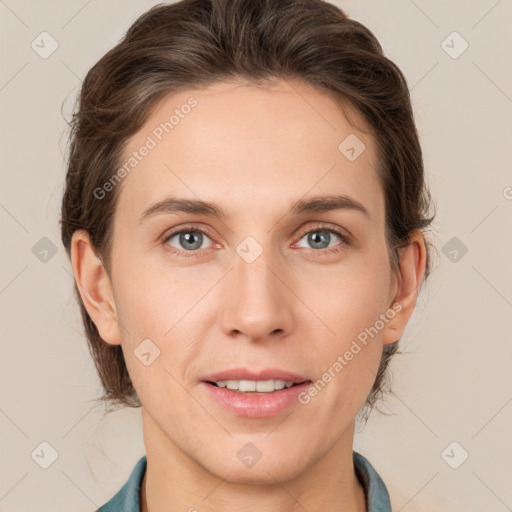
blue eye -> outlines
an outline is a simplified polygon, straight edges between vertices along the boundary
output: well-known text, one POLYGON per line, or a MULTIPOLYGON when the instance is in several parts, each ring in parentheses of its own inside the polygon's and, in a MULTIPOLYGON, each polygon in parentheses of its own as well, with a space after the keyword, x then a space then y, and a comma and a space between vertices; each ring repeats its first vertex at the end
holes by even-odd
POLYGON ((165 239, 165 242, 179 250, 184 250, 187 252, 192 252, 199 249, 204 249, 203 244, 205 237, 209 238, 207 234, 200 230, 183 230, 174 233, 169 236, 165 239), (171 244, 170 241, 177 237, 177 243, 180 245, 177 247, 171 244))
MULTIPOLYGON (((319 255, 324 255, 343 250, 346 246, 350 245, 350 238, 337 230, 321 226, 304 233, 296 245, 311 250, 319 255), (309 248, 297 244, 304 239, 309 244, 309 248)), ((208 240, 212 241, 209 235, 202 229, 194 227, 173 232, 165 236, 162 240, 163 244, 171 247, 173 252, 180 256, 188 257, 197 255, 200 250, 210 248, 213 244, 206 246, 208 240)))
POLYGON ((345 242, 346 238, 340 233, 334 230, 322 228, 323 229, 316 229, 308 232, 304 234, 300 240, 306 239, 311 248, 321 250, 333 247, 331 244, 334 234, 334 238, 338 238, 341 242, 345 242))

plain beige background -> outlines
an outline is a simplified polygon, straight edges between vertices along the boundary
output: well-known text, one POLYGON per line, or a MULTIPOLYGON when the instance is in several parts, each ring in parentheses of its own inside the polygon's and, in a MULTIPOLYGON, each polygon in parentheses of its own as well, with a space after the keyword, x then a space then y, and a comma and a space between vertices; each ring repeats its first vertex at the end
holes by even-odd
MULTIPOLYGON (((510 0, 435 1, 417 0, 348 0, 335 3, 375 32, 387 55, 404 71, 410 87, 430 185, 439 212, 431 236, 437 248, 434 272, 423 293, 401 346, 408 354, 395 357, 392 367, 395 394, 380 405, 390 416, 374 412, 366 428, 356 436, 355 449, 367 456, 388 486, 394 511, 415 512, 437 511, 498 512, 512 509, 512 379, 511 375, 512 289, 512 154, 512 71, 510 66, 512 7, 510 0)), ((73 298, 71 269, 60 241, 58 218, 65 170, 66 126, 60 110, 68 117, 84 74, 122 35, 136 17, 155 3, 150 1, 120 0, 25 1, 4 0, 0 2, 1 38, 0 95, 2 184, 0 189, 1 265, 0 273, 1 357, 0 425, 2 453, 0 460, 0 511, 93 511, 116 493, 144 452, 139 410, 121 410, 103 418, 92 401, 101 391, 82 331, 78 308, 73 298), (44 36, 48 52, 52 41, 41 33, 47 31, 59 47, 44 59, 30 45, 44 36), (58 454, 52 465, 43 470, 36 455, 42 451, 58 454)))

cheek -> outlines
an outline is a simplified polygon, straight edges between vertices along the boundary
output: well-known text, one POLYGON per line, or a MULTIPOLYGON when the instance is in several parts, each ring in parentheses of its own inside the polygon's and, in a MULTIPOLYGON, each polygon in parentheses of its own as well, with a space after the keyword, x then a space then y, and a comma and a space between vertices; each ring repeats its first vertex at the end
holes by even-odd
POLYGON ((201 285, 201 280, 188 269, 180 269, 176 270, 147 263, 144 258, 138 259, 134 257, 125 259, 117 266, 114 278, 116 285, 116 304, 119 320, 125 324, 130 334, 148 337, 154 336, 160 340, 174 326, 201 297, 206 291, 206 285, 201 285))
POLYGON ((386 312, 388 306, 388 296, 391 276, 388 268, 384 265, 379 265, 375 262, 366 261, 356 266, 333 273, 325 279, 322 293, 318 295, 317 309, 323 313, 326 322, 336 334, 336 338, 343 343, 354 338, 375 324, 381 314, 386 312))
MULTIPOLYGON (((157 388, 163 385, 173 389, 174 382, 169 373, 182 381, 200 352, 200 344, 196 341, 203 339, 204 331, 208 331, 210 318, 205 315, 204 307, 208 301, 201 301, 219 277, 207 276, 203 280, 191 269, 170 270, 165 268, 126 258, 123 263, 118 265, 115 280, 117 316, 122 327, 122 344, 128 369, 136 386, 140 381, 141 392, 148 396, 149 387, 157 388), (141 354, 149 352, 151 360, 155 356, 154 362, 146 367, 140 359, 141 354)), ((180 395, 180 388, 176 387, 176 394, 180 395)))
MULTIPOLYGON (((331 421, 329 415, 335 414, 340 419, 354 418, 366 399, 374 383, 382 355, 381 333, 372 330, 382 311, 381 305, 382 300, 375 294, 375 290, 351 289, 347 287, 342 297, 337 297, 335 304, 329 311, 328 322, 335 334, 316 346, 317 372, 317 379, 314 386, 304 398, 304 403, 314 403, 315 413, 320 424, 331 421)), ((333 297, 325 296, 323 300, 335 302, 333 297)))
POLYGON ((387 302, 390 280, 389 268, 368 262, 357 269, 339 273, 338 277, 325 282, 324 293, 318 295, 315 307, 322 312, 322 318, 334 333, 329 336, 330 341, 322 344, 317 355, 322 364, 318 369, 322 382, 329 382, 330 398, 339 408, 358 409, 368 394, 374 382, 382 354, 382 329, 385 324, 380 319, 382 314, 386 313, 388 306, 387 302))

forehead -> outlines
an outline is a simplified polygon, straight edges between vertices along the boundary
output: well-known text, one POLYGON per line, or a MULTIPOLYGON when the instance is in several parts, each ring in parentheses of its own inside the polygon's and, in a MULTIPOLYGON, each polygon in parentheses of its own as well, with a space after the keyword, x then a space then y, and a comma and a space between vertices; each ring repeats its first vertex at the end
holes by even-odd
POLYGON ((376 169, 375 143, 370 135, 358 130, 365 127, 362 117, 347 105, 350 121, 345 116, 343 111, 331 96, 303 83, 280 80, 271 87, 232 82, 219 82, 202 89, 192 89, 167 96, 155 107, 142 128, 129 140, 125 150, 124 165, 130 159, 134 165, 125 167, 129 171, 123 180, 119 206, 126 205, 140 214, 149 205, 171 194, 224 203, 228 212, 257 206, 256 199, 270 207, 279 199, 280 204, 290 203, 309 192, 315 195, 334 192, 349 193, 368 206, 378 208, 382 200, 376 169), (361 154, 355 159, 346 157, 347 144, 361 154))

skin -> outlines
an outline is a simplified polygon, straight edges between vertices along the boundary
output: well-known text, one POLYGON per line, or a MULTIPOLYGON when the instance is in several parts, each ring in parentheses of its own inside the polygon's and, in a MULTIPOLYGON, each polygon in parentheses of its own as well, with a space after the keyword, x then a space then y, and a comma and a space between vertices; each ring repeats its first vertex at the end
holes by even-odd
MULTIPOLYGON (((353 127, 331 97, 303 83, 280 81, 272 87, 258 87, 244 83, 220 82, 201 90, 191 90, 166 97, 127 146, 126 155, 142 146, 153 129, 193 95, 199 103, 124 179, 114 219, 114 237, 110 275, 95 254, 86 232, 76 231, 72 241, 72 267, 84 302, 105 343, 121 344, 129 372, 142 404, 143 433, 148 461, 143 509, 157 512, 166 510, 233 511, 365 511, 365 495, 355 476, 352 457, 355 418, 372 387, 384 345, 399 340, 411 316, 425 269, 425 246, 421 232, 413 232, 408 246, 402 250, 399 273, 392 272, 386 247, 384 197, 377 173, 377 154, 372 136, 353 127), (402 309, 307 405, 296 404, 292 410, 271 418, 253 419, 236 417, 206 397, 198 382, 208 373, 240 366, 252 369, 279 367, 305 375, 315 382, 349 347, 358 334, 373 324, 397 301, 402 309), (222 220, 202 214, 162 213, 138 221, 145 209, 170 196, 214 201, 229 214, 222 220), (342 209, 299 216, 290 213, 291 205, 298 199, 343 193, 365 205, 370 218, 356 210, 342 209), (190 223, 209 232, 190 258, 172 251, 188 251, 176 236, 164 242, 160 240, 172 228, 189 228, 190 223), (332 228, 352 235, 348 244, 332 233, 327 249, 313 246, 306 233, 332 228), (352 163, 337 148, 349 134, 356 134, 367 147, 352 163), (147 367, 134 354, 135 348, 147 337, 161 350, 160 356, 147 367), (249 265, 235 250, 250 235, 262 246, 263 253, 249 265), (249 441, 263 454, 260 460, 249 469, 235 455, 249 441), (333 246, 341 250, 328 253, 333 246)), ((350 110, 350 119, 365 127, 358 113, 350 110)))

